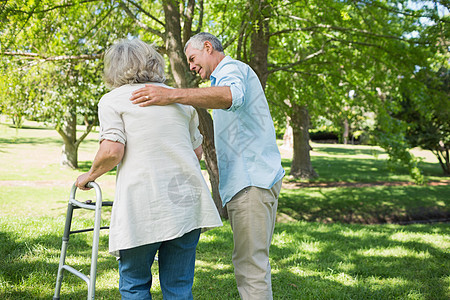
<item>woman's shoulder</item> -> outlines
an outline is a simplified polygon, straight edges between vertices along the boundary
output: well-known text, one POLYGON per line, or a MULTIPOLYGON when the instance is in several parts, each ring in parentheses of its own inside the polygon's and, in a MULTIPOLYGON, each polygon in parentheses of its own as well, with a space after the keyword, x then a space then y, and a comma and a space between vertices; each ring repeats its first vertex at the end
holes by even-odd
POLYGON ((171 89, 175 89, 173 87, 169 86, 164 83, 158 83, 154 82, 156 83, 146 83, 149 84, 155 85, 171 89))
POLYGON ((133 91, 143 87, 146 85, 144 84, 128 84, 115 88, 112 90, 103 95, 99 102, 99 105, 105 105, 109 104, 111 105, 118 104, 115 102, 118 102, 126 100, 130 98, 133 91))
POLYGON ((189 105, 181 104, 177 103, 171 104, 179 109, 183 111, 187 116, 192 117, 193 114, 196 114, 196 110, 193 106, 189 105))
MULTIPOLYGON (((131 93, 133 89, 133 85, 131 85, 127 84, 113 89, 103 95, 100 101, 104 101, 108 99, 115 98, 120 95, 126 93, 131 93)), ((135 87, 136 89, 140 87, 135 87)))

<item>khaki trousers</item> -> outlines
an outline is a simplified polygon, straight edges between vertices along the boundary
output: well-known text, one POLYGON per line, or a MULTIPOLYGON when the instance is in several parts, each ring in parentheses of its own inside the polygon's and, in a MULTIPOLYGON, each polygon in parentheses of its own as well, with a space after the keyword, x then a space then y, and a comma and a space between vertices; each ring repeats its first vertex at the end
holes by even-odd
POLYGON ((278 197, 281 187, 282 179, 270 189, 265 189, 251 186, 243 189, 228 202, 227 207, 229 217, 233 233, 234 243, 234 247, 232 258, 237 286, 241 299, 245 300, 252 299, 259 300, 272 299, 271 270, 269 259, 269 249, 273 234, 275 224, 278 201, 278 197))

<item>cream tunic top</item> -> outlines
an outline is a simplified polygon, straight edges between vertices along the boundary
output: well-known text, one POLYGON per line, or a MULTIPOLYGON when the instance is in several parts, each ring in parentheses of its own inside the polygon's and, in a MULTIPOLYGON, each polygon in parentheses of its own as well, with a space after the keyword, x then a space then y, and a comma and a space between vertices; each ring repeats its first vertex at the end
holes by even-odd
MULTIPOLYGON (((112 211, 109 242, 109 252, 119 258, 119 250, 132 248, 147 244, 169 240, 179 237, 195 229, 222 226, 221 220, 201 171, 199 162, 193 150, 202 144, 202 136, 198 129, 199 122, 196 110, 192 107, 179 104, 143 107, 131 103, 129 99, 133 91, 144 86, 143 84, 135 84, 121 86, 104 95, 99 103, 100 141, 105 139, 125 144, 124 156, 117 170, 115 199, 112 211)), ((163 84, 154 84, 167 87, 163 84)))

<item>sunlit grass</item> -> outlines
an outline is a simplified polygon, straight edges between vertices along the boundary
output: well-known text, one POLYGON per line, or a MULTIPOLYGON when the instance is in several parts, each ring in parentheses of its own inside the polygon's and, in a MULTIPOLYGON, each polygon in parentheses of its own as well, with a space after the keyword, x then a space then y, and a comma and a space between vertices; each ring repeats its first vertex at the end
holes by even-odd
POLYGON ((386 223, 412 220, 445 218, 448 214, 450 205, 450 189, 446 186, 377 186, 373 187, 312 188, 286 189, 281 190, 279 212, 286 214, 297 220, 332 222, 371 223, 386 223))
MULTIPOLYGON (((425 209, 441 211, 448 209, 450 196, 448 186, 425 186, 387 187, 380 186, 360 188, 303 188, 292 190, 282 189, 278 212, 289 216, 291 222, 276 225, 270 254, 274 299, 450 299, 450 226, 444 223, 402 226, 393 224, 375 225, 346 224, 341 222, 361 222, 411 214, 425 209)), ((9 126, 0 124, 0 180, 9 182, 0 186, 0 299, 49 299, 53 296, 68 198, 71 185, 77 176, 88 169, 98 146, 95 132, 81 146, 79 154, 81 170, 70 170, 59 167, 61 141, 56 132, 35 125, 17 131, 9 126)), ((406 171, 393 172, 386 167, 384 153, 376 147, 331 145, 313 145, 313 163, 322 177, 319 181, 344 181, 367 182, 387 180, 410 180, 406 171)), ((236 287, 231 259, 233 240, 230 225, 226 220, 223 227, 203 233, 197 251, 197 260, 193 291, 195 299, 240 299, 236 287)), ((97 274, 96 299, 120 299, 118 288, 118 264, 115 258, 108 254, 108 231, 103 231, 101 236, 97 274)), ((92 233, 71 236, 67 262, 83 272, 89 273, 92 233)), ((70 274, 65 274, 60 299, 85 299, 87 290, 85 282, 70 274)), ((112 200, 114 196, 114 171, 99 180, 104 200, 112 200)), ((90 213, 76 210, 72 228, 91 227, 94 221, 90 213)), ((162 299, 158 276, 158 267, 156 262, 152 268, 153 278, 152 299, 162 299)), ((439 168, 433 160, 423 160, 430 168, 427 178, 438 178, 439 168)), ((76 197, 82 201, 95 198, 94 192, 79 192, 76 197)), ((110 208, 104 208, 103 223, 107 224, 110 217, 110 208)), ((283 165, 289 167, 290 159, 286 158, 283 165)))
MULTIPOLYGON (((387 163, 387 155, 382 148, 374 146, 360 145, 349 145, 312 143, 311 160, 313 166, 320 177, 311 181, 316 182, 333 182, 337 181, 350 182, 366 182, 389 181, 413 181, 410 176, 407 167, 395 166, 387 163)), ((420 159, 419 165, 421 168, 427 181, 443 179, 443 173, 441 168, 438 163, 437 159, 431 152, 416 148, 411 151, 414 156, 420 159)), ((301 181, 289 177, 292 156, 292 152, 284 152, 284 157, 282 163, 288 175, 289 181, 301 181)))
MULTIPOLYGON (((446 225, 417 225, 405 227, 394 225, 370 226, 297 222, 277 225, 271 250, 271 262, 273 273, 273 286, 275 299, 384 299, 388 298, 407 299, 413 289, 418 299, 447 299, 450 293, 448 286, 450 259, 450 228, 446 225)), ((0 294, 3 299, 28 299, 51 298, 54 287, 64 218, 6 217, 0 219, 0 243, 1 247, 0 266, 0 294)), ((229 224, 225 221, 225 226, 203 234, 198 248, 194 295, 195 299, 239 299, 235 286, 231 260, 232 238, 229 224)), ((119 299, 117 261, 107 253, 107 234, 102 234, 98 264, 97 293, 99 299, 119 299)), ((88 272, 90 263, 91 234, 80 234, 71 238, 67 262, 83 272, 88 272)), ((86 288, 84 282, 69 273, 64 279, 62 291, 66 298, 77 299, 85 298, 86 288)), ((156 263, 152 268, 154 276, 153 292, 156 299, 161 299, 156 263)), ((89 225, 90 220, 76 219, 74 226, 89 225)))

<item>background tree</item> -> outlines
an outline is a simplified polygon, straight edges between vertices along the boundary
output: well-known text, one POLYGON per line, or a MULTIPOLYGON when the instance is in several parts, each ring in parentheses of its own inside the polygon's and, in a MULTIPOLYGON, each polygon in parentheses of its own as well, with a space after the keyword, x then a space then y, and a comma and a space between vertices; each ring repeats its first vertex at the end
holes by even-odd
MULTIPOLYGON (((228 54, 249 64, 256 71, 265 89, 276 124, 285 125, 288 119, 294 130, 294 155, 291 172, 296 177, 312 178, 317 176, 310 159, 309 128, 320 119, 328 119, 338 128, 347 123, 350 130, 357 115, 374 114, 379 124, 374 132, 379 143, 392 155, 403 156, 406 164, 408 159, 403 126, 391 127, 393 110, 398 109, 399 87, 418 80, 414 73, 430 64, 429 58, 440 48, 445 49, 448 17, 439 13, 439 1, 423 9, 409 8, 410 3, 420 4, 420 1, 343 1, 329 0, 304 2, 280 0, 187 1, 165 0, 151 2, 130 0, 113 1, 85 0, 67 2, 19 0, 2 2, 0 15, 4 21, 0 23, 2 56, 0 70, 9 83, 2 85, 2 110, 54 122, 64 140, 67 165, 77 167, 76 150, 85 133, 76 138, 76 121, 94 125, 96 102, 105 91, 101 81, 101 54, 115 39, 137 36, 148 42, 154 42, 167 57, 169 84, 178 87, 197 87, 202 81, 189 71, 183 49, 188 38, 199 31, 210 31, 222 40, 228 54), (424 23, 422 16, 433 22, 424 23)), ((200 128, 204 136, 205 159, 216 204, 224 217, 218 190, 218 175, 213 136, 212 118, 206 110, 199 108, 200 128)))
POLYGON ((5 3, 8 13, 6 20, 7 25, 2 30, 2 64, 3 76, 14 77, 2 91, 2 103, 13 103, 10 109, 14 115, 22 107, 28 107, 27 116, 31 118, 52 123, 63 139, 61 164, 77 169, 78 163, 77 152, 80 144, 96 123, 97 101, 106 91, 101 78, 102 63, 100 59, 102 51, 118 37, 126 37, 120 27, 115 25, 129 26, 123 15, 113 13, 117 6, 101 1, 83 1, 59 4, 52 1, 23 1, 12 3, 5 3), (77 138, 77 120, 82 120, 87 125, 83 133, 77 138))
MULTIPOLYGON (((37 59, 41 62, 56 61, 40 78, 57 84, 52 88, 41 89, 41 107, 52 115, 52 120, 57 121, 56 128, 64 139, 63 158, 66 165, 77 167, 76 148, 95 122, 95 104, 105 91, 101 81, 101 53, 117 38, 139 36, 144 40, 159 45, 159 50, 167 55, 169 64, 169 83, 176 87, 198 87, 199 81, 189 70, 184 53, 184 44, 191 35, 200 31, 203 25, 203 1, 179 1, 171 0, 158 2, 136 1, 119 1, 115 2, 105 1, 86 0, 67 3, 56 3, 52 1, 41 1, 37 3, 30 1, 22 1, 6 5, 7 26, 2 27, 2 33, 10 38, 7 44, 2 40, 2 53, 13 57, 19 65, 24 63, 23 57, 37 59), (81 115, 84 120, 90 122, 85 133, 76 139, 76 119, 81 115), (49 107, 55 108, 52 112, 49 107)), ((218 189, 218 173, 212 131, 212 118, 206 110, 198 109, 200 117, 200 129, 205 137, 204 141, 205 159, 213 191, 213 196, 222 216, 226 216, 226 211, 222 207, 218 189)), ((12 70, 15 65, 8 64, 3 58, 3 70, 12 70)), ((11 94, 3 93, 2 99, 11 94)), ((41 111, 43 119, 48 115, 41 111)), ((43 63, 38 67, 42 69, 43 63)))
MULTIPOLYGON (((408 1, 313 1, 292 3, 280 1, 274 8, 270 34, 271 48, 268 67, 269 75, 267 91, 272 99, 276 101, 277 111, 283 111, 287 115, 294 130, 294 157, 291 170, 293 176, 310 178, 316 176, 306 154, 310 149, 307 136, 310 120, 322 116, 334 122, 336 127, 342 126, 350 116, 346 111, 355 110, 367 113, 373 113, 383 119, 390 118, 389 104, 385 100, 393 101, 393 95, 399 95, 399 85, 406 81, 416 81, 414 74, 418 67, 425 67, 438 49, 434 46, 445 30, 429 30, 429 27, 438 28, 446 24, 446 19, 438 14, 435 7, 425 7, 420 10, 408 8, 408 1), (421 23, 420 18, 425 16, 434 21, 434 26, 421 23), (354 93, 358 97, 349 97, 350 92, 354 93)), ((377 136, 381 145, 387 148, 392 156, 402 154, 405 159, 405 143, 392 143, 395 139, 400 140, 404 131, 393 131, 383 134, 392 127, 388 127, 371 133, 377 136)), ((410 164, 412 175, 417 174, 414 164, 410 164)))
POLYGON ((436 72, 424 69, 418 72, 417 76, 424 86, 416 85, 412 90, 410 86, 402 86, 402 97, 400 101, 401 106, 398 112, 393 116, 407 123, 406 134, 406 139, 412 147, 420 147, 431 151, 437 158, 442 168, 444 175, 450 176, 450 157, 449 155, 450 145, 450 73, 447 68, 442 67, 436 72))

